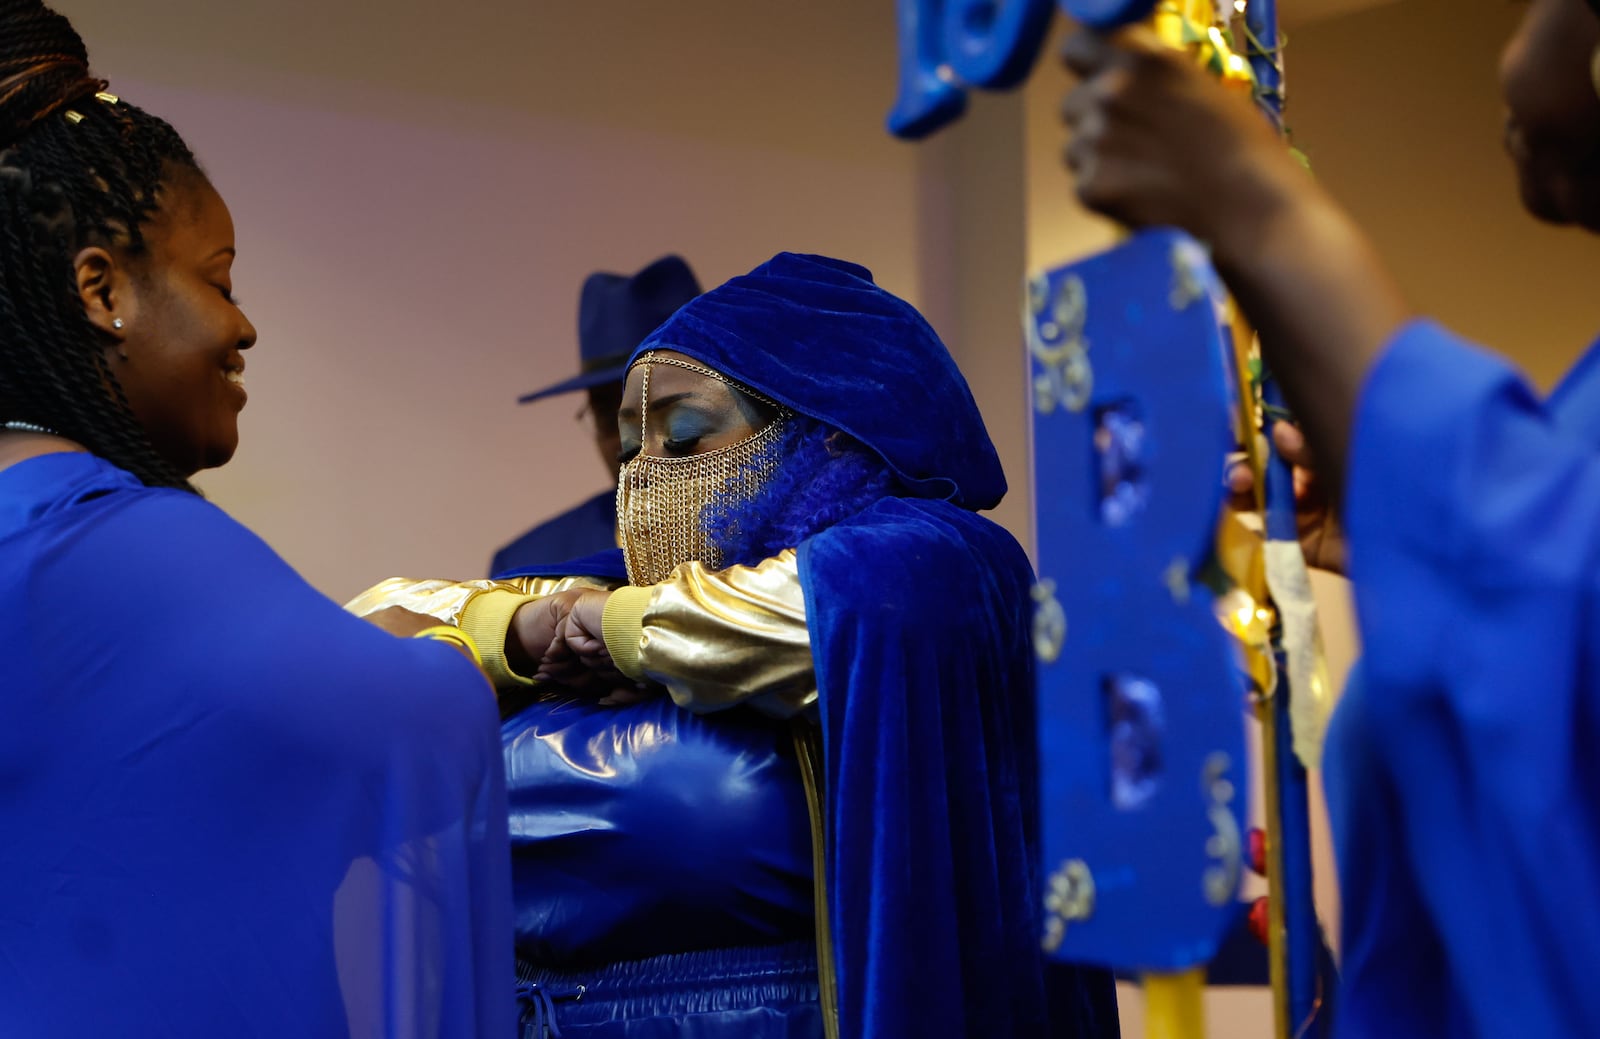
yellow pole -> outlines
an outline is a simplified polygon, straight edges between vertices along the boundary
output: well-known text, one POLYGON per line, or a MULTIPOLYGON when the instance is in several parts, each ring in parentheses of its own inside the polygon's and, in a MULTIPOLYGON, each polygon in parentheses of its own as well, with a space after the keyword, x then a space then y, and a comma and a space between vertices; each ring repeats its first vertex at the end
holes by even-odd
POLYGON ((1166 974, 1152 973, 1144 975, 1142 980, 1146 1003, 1147 1039, 1203 1039, 1205 1028, 1203 1005, 1205 974, 1204 968, 1195 968, 1183 972, 1166 974))
MULTIPOLYGON (((1254 709, 1261 726, 1262 768, 1265 799, 1266 876, 1270 879, 1283 876, 1281 829, 1281 793, 1278 781, 1278 721, 1272 698, 1279 693, 1272 689, 1258 700, 1254 709)), ((1255 418, 1256 397, 1248 374, 1255 334, 1234 307, 1233 330, 1242 429, 1258 508, 1264 513, 1266 454, 1258 448, 1255 418)), ((1270 890, 1268 896, 1268 957, 1275 1037, 1289 1039, 1291 1032, 1288 984, 1287 932, 1283 900, 1270 890)), ((1250 592, 1260 608, 1270 608, 1270 598, 1265 587, 1250 587, 1250 592)), ((1263 651, 1272 654, 1270 642, 1263 651)))

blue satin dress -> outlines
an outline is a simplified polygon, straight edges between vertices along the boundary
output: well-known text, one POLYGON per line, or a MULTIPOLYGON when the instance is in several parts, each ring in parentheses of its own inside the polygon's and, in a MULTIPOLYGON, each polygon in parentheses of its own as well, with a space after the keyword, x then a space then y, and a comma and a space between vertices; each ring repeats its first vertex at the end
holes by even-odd
POLYGON ((811 834, 806 799, 788 725, 741 709, 701 717, 662 698, 614 709, 567 698, 535 702, 502 726, 508 781, 519 989, 524 1036, 560 1035, 568 1039, 813 1039, 822 1035, 814 931, 811 834))

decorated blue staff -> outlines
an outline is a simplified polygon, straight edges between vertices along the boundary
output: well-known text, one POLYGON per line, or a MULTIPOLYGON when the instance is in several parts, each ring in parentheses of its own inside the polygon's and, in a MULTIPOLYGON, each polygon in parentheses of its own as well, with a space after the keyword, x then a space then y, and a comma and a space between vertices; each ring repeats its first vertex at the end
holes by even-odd
MULTIPOLYGON (((1249 332, 1235 314, 1202 246, 1180 232, 1155 230, 1133 235, 1115 250, 1030 278, 1024 318, 1033 383, 1033 446, 1039 581, 1035 590, 1046 917, 1040 931, 1046 949, 1063 960, 1103 964, 1143 976, 1152 1036, 1200 1036, 1203 971, 1235 919, 1244 852, 1245 704, 1253 699, 1262 722, 1268 805, 1268 870, 1275 883, 1268 928, 1278 1035, 1306 1035, 1318 1012, 1318 932, 1311 901, 1304 766, 1321 739, 1317 711, 1300 710, 1300 725, 1291 723, 1292 687, 1305 689, 1302 707, 1322 700, 1308 582, 1297 545, 1291 483, 1260 434, 1263 396, 1249 332), (1267 544, 1231 515, 1220 523, 1222 460, 1235 442, 1244 445, 1266 508, 1267 544)), ((1000 90, 1021 83, 1037 58, 1055 9, 1049 0, 900 0, 901 92, 888 124, 898 136, 923 137, 962 114, 968 85, 1000 90)), ((1099 30, 1148 19, 1162 38, 1256 95, 1276 122, 1282 95, 1272 0, 1249 0, 1245 24, 1233 33, 1233 9, 1205 0, 1060 0, 1066 13, 1099 30), (1231 42, 1241 36, 1250 42, 1242 58, 1231 42)), ((1267 384, 1265 413, 1274 412, 1275 391, 1267 384)))

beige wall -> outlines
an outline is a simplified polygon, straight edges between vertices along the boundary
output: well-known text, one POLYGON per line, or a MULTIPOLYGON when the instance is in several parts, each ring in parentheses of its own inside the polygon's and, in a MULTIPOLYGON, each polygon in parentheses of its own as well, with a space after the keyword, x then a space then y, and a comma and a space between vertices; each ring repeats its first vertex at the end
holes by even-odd
POLYGON ((1451 0, 1406 0, 1363 15, 1318 24, 1302 34, 1288 53, 1291 81, 1291 125, 1318 175, 1367 227, 1418 309, 1515 358, 1541 385, 1551 383, 1600 329, 1600 307, 1589 306, 1600 252, 1600 239, 1535 224, 1521 209, 1501 142, 1503 111, 1498 92, 1497 55, 1523 10, 1522 5, 1451 0))
POLYGON ((167 117, 185 133, 235 212, 240 248, 236 285, 262 335, 248 359, 244 444, 234 463, 200 481, 213 499, 261 534, 318 586, 340 598, 390 573, 478 575, 499 543, 606 484, 602 466, 574 423, 576 396, 519 408, 516 394, 574 372, 577 288, 592 269, 632 270, 665 251, 682 251, 708 285, 744 271, 782 248, 826 252, 869 264, 886 287, 916 299, 925 291, 956 292, 922 272, 922 152, 887 137, 880 125, 894 94, 893 13, 839 0, 797 6, 705 0, 689 5, 369 2, 164 0, 133 13, 125 0, 59 0, 88 40, 97 69, 127 98, 167 117))
POLYGON ((1026 200, 1024 192, 1024 108, 1021 94, 974 96, 966 118, 919 146, 923 244, 917 259, 924 274, 918 301, 963 368, 1006 469, 1010 490, 992 516, 1029 546, 1031 517, 1027 460, 1027 384, 1019 361, 1024 350, 1019 322, 1026 247, 1026 200))
POLYGON ((978 98, 963 124, 921 148, 891 139, 882 128, 896 85, 893 7, 840 0, 781 5, 705 0, 689 5, 538 5, 509 0, 238 4, 168 0, 131 18, 123 2, 59 0, 88 40, 96 67, 128 98, 167 117, 186 135, 234 210, 241 252, 235 283, 263 337, 249 358, 243 447, 233 463, 199 481, 212 498, 262 535, 321 589, 340 598, 389 573, 478 575, 491 550, 534 522, 604 487, 603 469, 572 419, 583 400, 569 396, 519 408, 515 395, 575 370, 575 311, 580 280, 593 269, 632 270, 665 251, 681 251, 710 286, 783 249, 826 252, 870 265, 881 284, 921 305, 967 369, 1017 490, 995 515, 1023 538, 1027 529, 1021 383, 1013 365, 990 363, 1018 351, 1015 300, 1023 269, 1021 95, 978 98))

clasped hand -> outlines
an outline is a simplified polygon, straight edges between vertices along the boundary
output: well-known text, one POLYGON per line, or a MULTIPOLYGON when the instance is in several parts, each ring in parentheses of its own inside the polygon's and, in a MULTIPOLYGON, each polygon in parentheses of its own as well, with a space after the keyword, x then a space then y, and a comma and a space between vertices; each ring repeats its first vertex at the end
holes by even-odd
POLYGON ((602 635, 604 610, 611 592, 593 589, 570 589, 543 597, 521 607, 513 617, 506 643, 508 661, 519 674, 531 674, 536 680, 598 695, 600 704, 615 705, 637 702, 659 690, 624 676, 616 667, 602 635))

